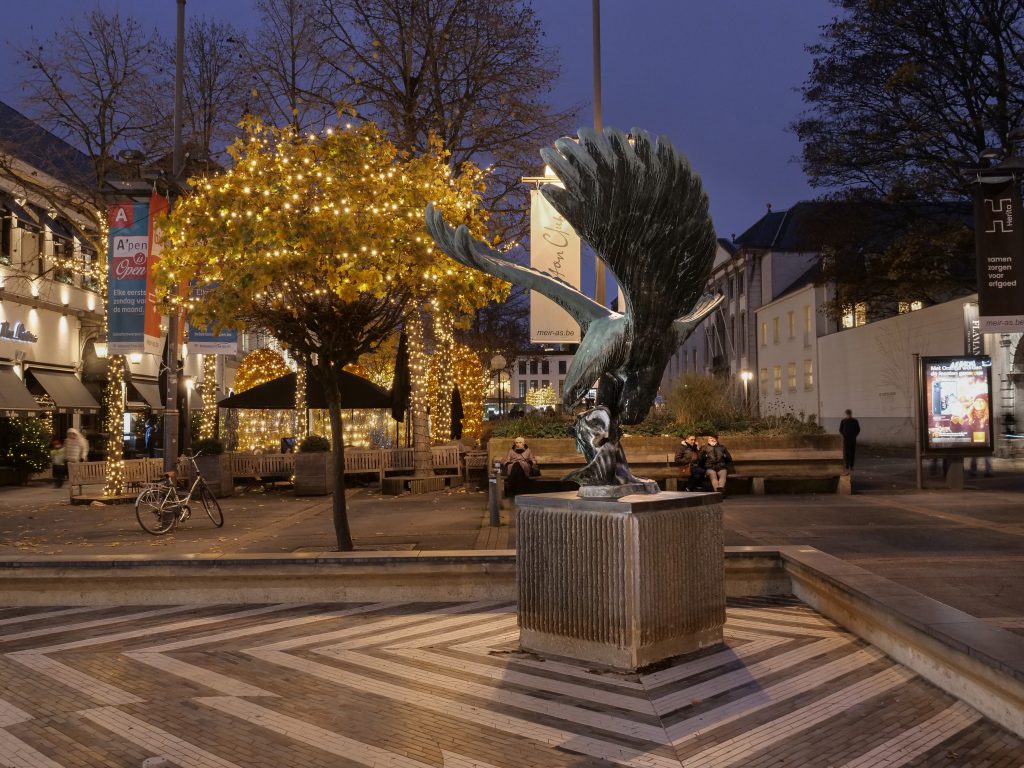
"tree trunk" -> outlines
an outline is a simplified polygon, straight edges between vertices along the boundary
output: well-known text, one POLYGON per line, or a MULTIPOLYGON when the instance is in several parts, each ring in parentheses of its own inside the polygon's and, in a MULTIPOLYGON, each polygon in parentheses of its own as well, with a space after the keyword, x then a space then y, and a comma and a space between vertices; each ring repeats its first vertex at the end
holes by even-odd
POLYGON ((429 395, 426 374, 428 365, 425 347, 423 321, 419 308, 414 308, 410 314, 408 326, 409 361, 411 380, 410 410, 413 429, 414 475, 421 476, 433 474, 427 408, 429 395))
POLYGON ((431 408, 431 436, 434 443, 445 443, 452 439, 452 395, 454 388, 454 379, 452 350, 454 343, 453 329, 454 325, 453 316, 447 312, 441 312, 434 315, 434 341, 435 345, 431 368, 435 395, 431 408))
POLYGON ((331 427, 332 461, 332 469, 334 480, 334 488, 332 509, 333 513, 333 522, 339 551, 352 551, 353 545, 347 514, 347 509, 344 479, 344 442, 340 390, 332 366, 322 359, 316 370, 327 399, 331 427))
POLYGON ((109 358, 106 398, 107 411, 105 429, 107 433, 107 476, 103 494, 110 496, 119 496, 125 493, 125 482, 123 458, 123 417, 125 410, 125 399, 124 386, 126 367, 126 361, 124 355, 114 355, 109 358))

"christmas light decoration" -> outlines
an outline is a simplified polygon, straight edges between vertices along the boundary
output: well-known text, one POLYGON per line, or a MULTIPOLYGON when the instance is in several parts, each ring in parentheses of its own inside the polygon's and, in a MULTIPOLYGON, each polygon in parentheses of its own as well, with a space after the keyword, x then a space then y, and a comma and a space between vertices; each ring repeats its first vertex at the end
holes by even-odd
POLYGON ((482 433, 484 400, 490 377, 488 372, 481 363, 477 354, 464 344, 455 344, 452 351, 452 364, 454 375, 454 383, 458 386, 462 402, 463 412, 462 426, 464 438, 480 439, 482 433))
MULTIPOLYGON (((295 409, 296 413, 295 418, 296 425, 295 430, 295 435, 299 444, 307 436, 308 432, 307 384, 307 374, 305 364, 300 360, 296 370, 296 388, 295 409)), ((321 432, 316 434, 325 434, 321 432)))
POLYGON ((452 422, 451 404, 453 390, 455 385, 452 366, 452 354, 454 343, 452 314, 446 312, 436 312, 434 316, 434 336, 435 350, 430 362, 430 408, 431 418, 430 423, 431 441, 436 444, 448 442, 451 438, 452 422))
POLYGON ((555 406, 559 401, 558 396, 551 387, 546 384, 538 389, 532 389, 527 392, 525 398, 526 404, 536 407, 542 407, 555 406))
MULTIPOLYGON (((281 437, 291 436, 291 410, 265 410, 246 410, 239 414, 237 437, 239 450, 244 451, 278 449, 281 437)), ((243 392, 253 387, 288 374, 290 370, 280 353, 268 348, 262 348, 253 351, 244 358, 236 372, 235 383, 235 392, 243 392)))
POLYGON ((203 407, 201 415, 199 434, 200 439, 211 439, 215 437, 217 417, 217 389, 216 376, 217 362, 216 355, 207 354, 203 356, 203 379, 201 388, 203 407))
POLYGON ((107 457, 107 473, 104 496, 119 496, 125 494, 125 478, 123 458, 123 434, 126 403, 125 390, 126 361, 124 355, 114 355, 108 358, 108 378, 105 395, 106 405, 106 418, 104 429, 108 436, 107 457))

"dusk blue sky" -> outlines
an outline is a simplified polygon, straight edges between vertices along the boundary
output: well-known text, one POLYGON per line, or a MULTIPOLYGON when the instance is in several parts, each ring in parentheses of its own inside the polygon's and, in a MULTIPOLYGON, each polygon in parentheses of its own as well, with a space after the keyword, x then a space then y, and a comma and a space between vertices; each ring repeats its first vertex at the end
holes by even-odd
MULTIPOLYGON (((835 7, 826 0, 602 0, 603 123, 626 129, 635 126, 669 137, 704 178, 718 235, 725 238, 743 231, 763 214, 768 202, 778 211, 813 195, 797 160, 799 144, 787 127, 804 108, 797 90, 806 77, 812 62, 804 47, 818 40, 821 27, 835 15, 835 7)), ((176 0, 37 0, 5 3, 0 99, 20 107, 14 44, 25 44, 34 37, 46 38, 56 18, 71 18, 96 6, 136 16, 171 39, 175 28, 176 0)), ((534 0, 534 5, 546 31, 545 43, 558 54, 563 70, 550 99, 556 104, 584 103, 579 122, 592 125, 591 0, 534 0)), ((186 13, 226 18, 243 29, 253 14, 251 0, 187 0, 186 13)))

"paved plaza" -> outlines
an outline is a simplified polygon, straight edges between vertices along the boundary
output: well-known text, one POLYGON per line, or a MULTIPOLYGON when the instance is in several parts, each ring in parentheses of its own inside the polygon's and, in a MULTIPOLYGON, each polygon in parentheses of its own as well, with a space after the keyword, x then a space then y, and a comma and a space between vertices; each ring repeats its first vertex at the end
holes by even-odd
MULTIPOLYGON (((66 607, 0 608, 0 767, 140 766, 147 757, 164 756, 175 766, 376 766, 456 768, 611 765, 648 766, 1023 766, 1024 742, 791 598, 731 600, 724 647, 640 676, 618 675, 518 652, 514 605, 490 603, 66 607)), ((727 545, 810 544, 1017 634, 1024 634, 1024 472, 1019 463, 997 462, 995 478, 969 478, 965 491, 947 491, 933 478, 925 491, 915 491, 910 461, 876 456, 855 474, 854 496, 732 496, 724 501, 727 545)), ((332 550, 329 500, 293 497, 287 490, 254 491, 224 500, 226 526, 216 530, 200 512, 167 537, 152 537, 139 530, 130 506, 71 507, 66 492, 39 484, 0 492, 0 557, 19 557, 319 552, 332 550)), ((421 496, 382 497, 373 486, 352 488, 346 493, 356 547, 368 550, 504 549, 515 545, 515 514, 505 513, 499 529, 487 526, 486 495, 472 487, 421 496)))
POLYGON ((0 610, 0 765, 16 768, 70 768, 74 766, 139 766, 147 757, 164 756, 174 765, 216 768, 380 766, 460 768, 621 765, 653 768, 755 766, 1020 766, 1024 743, 793 599, 733 601, 729 606, 725 646, 642 676, 610 674, 517 651, 515 607, 505 604, 376 604, 0 610))

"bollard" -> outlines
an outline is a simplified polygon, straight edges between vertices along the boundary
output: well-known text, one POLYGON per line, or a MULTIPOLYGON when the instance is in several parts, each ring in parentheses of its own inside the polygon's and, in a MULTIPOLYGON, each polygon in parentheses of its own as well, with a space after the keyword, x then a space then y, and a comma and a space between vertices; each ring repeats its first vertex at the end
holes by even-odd
POLYGON ((494 465, 493 471, 489 474, 488 481, 489 525, 492 527, 500 527, 500 500, 498 496, 498 486, 497 479, 501 469, 501 464, 497 460, 494 465))

